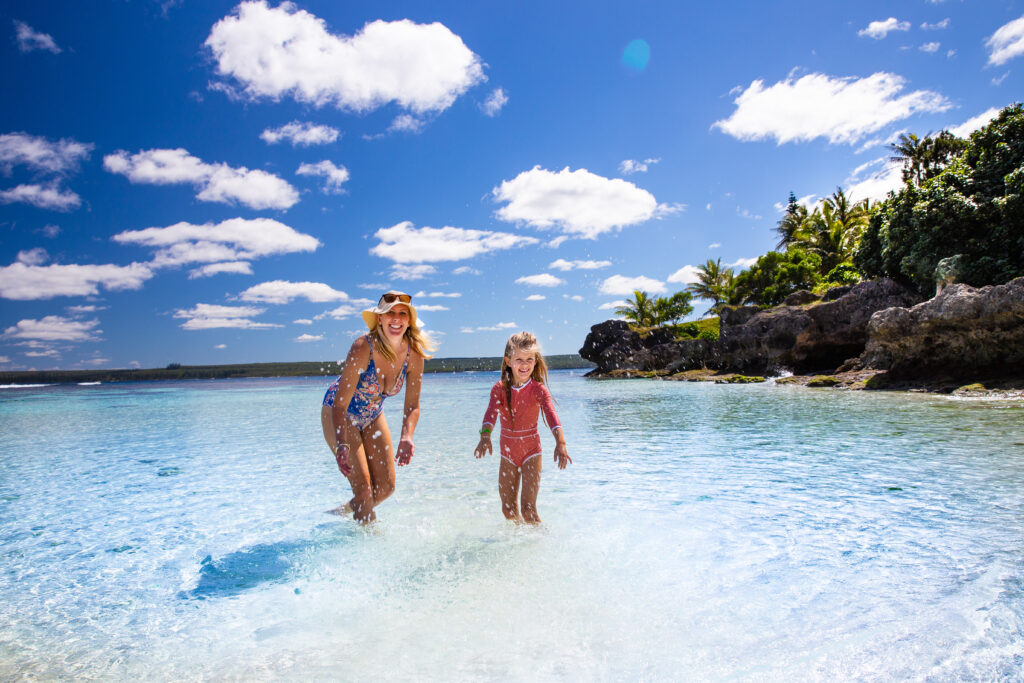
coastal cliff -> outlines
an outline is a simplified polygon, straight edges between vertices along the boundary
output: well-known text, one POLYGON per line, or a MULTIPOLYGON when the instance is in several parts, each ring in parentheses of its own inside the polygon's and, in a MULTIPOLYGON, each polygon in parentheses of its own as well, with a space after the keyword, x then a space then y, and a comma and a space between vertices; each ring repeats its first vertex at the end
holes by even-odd
POLYGON ((949 285, 935 298, 923 302, 913 291, 890 279, 864 282, 852 287, 835 288, 820 297, 805 291, 790 296, 782 306, 763 310, 756 307, 726 308, 721 315, 720 340, 677 340, 669 330, 656 330, 644 338, 621 320, 609 320, 593 326, 579 354, 598 365, 589 376, 604 377, 650 375, 683 377, 687 372, 704 371, 720 376, 735 373, 743 376, 793 374, 800 376, 841 374, 862 378, 877 375, 875 386, 889 386, 896 382, 922 385, 1024 375, 1024 277, 1003 285, 975 288, 962 284, 949 285))

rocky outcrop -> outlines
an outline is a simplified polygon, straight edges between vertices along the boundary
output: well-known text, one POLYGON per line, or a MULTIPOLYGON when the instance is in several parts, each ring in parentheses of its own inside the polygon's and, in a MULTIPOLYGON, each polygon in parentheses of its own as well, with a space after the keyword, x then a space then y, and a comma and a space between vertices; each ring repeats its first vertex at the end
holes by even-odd
POLYGON ((863 354, 846 368, 886 370, 890 378, 921 380, 998 377, 1024 374, 1024 276, 1003 285, 974 288, 964 284, 949 284, 934 298, 909 308, 899 307, 879 311, 872 316, 867 328, 868 340, 863 354))

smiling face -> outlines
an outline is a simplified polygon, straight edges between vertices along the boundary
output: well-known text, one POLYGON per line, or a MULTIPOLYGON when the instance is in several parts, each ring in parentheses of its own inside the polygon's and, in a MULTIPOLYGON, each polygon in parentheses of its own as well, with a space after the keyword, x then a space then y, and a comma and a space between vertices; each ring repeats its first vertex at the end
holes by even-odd
POLYGON ((512 372, 513 383, 518 386, 523 384, 530 379, 536 364, 536 348, 520 349, 514 349, 511 357, 506 357, 506 364, 511 368, 512 372))
POLYGON ((403 336, 409 327, 410 321, 410 312, 407 306, 403 304, 397 304, 384 314, 378 314, 378 324, 386 337, 394 346, 400 343, 403 336))

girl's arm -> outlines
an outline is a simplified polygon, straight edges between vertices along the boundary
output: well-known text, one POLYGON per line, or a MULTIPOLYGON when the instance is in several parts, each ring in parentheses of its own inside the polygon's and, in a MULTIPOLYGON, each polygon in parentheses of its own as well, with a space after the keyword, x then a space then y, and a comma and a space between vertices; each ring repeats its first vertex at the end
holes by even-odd
POLYGON ((494 385, 491 390, 488 405, 485 412, 480 432, 480 439, 474 453, 475 457, 480 458, 493 452, 491 437, 491 433, 496 423, 502 394, 500 383, 494 385))
POLYGON ((419 403, 424 365, 424 359, 420 354, 413 352, 410 355, 407 371, 403 420, 399 445, 395 458, 398 465, 403 466, 409 464, 414 454, 413 436, 417 425, 420 412, 419 403))
POLYGON ((539 403, 545 419, 556 441, 554 459, 560 470, 573 462, 568 454, 563 429, 554 407, 552 398, 546 386, 538 383, 539 403))

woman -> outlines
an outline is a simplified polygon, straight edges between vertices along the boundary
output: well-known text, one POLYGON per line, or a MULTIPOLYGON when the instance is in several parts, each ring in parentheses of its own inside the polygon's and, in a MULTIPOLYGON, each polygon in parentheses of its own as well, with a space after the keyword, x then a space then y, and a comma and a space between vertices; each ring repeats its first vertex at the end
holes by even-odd
POLYGON ((390 291, 382 295, 376 307, 364 311, 362 315, 370 331, 352 344, 340 376, 327 391, 322 406, 322 424, 326 441, 334 454, 340 471, 348 478, 354 497, 342 508, 342 512, 352 512, 358 522, 367 523, 376 519, 374 508, 393 493, 395 485, 395 461, 400 466, 408 464, 414 453, 413 436, 419 416, 419 400, 424 362, 432 348, 430 340, 417 327, 416 309, 411 303, 411 296, 402 292, 390 291), (392 458, 392 437, 382 410, 384 398, 396 395, 405 385, 405 401, 398 453, 392 458))

